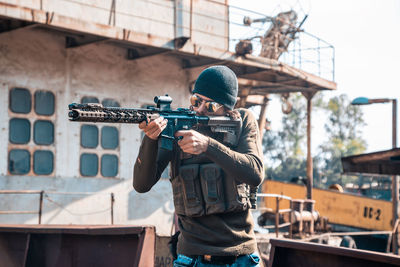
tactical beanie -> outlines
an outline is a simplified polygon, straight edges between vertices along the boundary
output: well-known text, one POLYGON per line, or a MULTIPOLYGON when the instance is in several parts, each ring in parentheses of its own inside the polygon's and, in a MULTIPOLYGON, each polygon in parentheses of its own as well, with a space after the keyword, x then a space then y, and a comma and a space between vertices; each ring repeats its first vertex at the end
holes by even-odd
POLYGON ((210 67, 202 71, 195 83, 193 93, 197 93, 205 96, 212 99, 218 103, 223 105, 227 107, 228 109, 233 110, 235 105, 238 92, 238 83, 237 78, 234 72, 226 66, 219 65, 210 67))

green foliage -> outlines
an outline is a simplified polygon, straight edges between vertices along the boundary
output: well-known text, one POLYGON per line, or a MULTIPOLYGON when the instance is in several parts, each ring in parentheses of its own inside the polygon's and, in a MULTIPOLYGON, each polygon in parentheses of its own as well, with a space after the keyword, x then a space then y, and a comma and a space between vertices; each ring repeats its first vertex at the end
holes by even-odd
POLYGON ((304 157, 304 146, 303 141, 306 136, 306 111, 304 108, 305 104, 305 100, 300 94, 291 95, 290 101, 292 104, 292 112, 282 118, 282 131, 269 131, 264 134, 263 141, 264 153, 269 154, 272 160, 282 162, 289 158, 300 158, 304 157))
MULTIPOLYGON (((342 173, 341 157, 350 155, 363 153, 366 148, 366 143, 361 137, 361 128, 364 124, 363 115, 359 107, 351 105, 350 101, 346 95, 336 96, 325 102, 321 94, 317 94, 313 99, 313 106, 321 110, 327 115, 324 128, 326 133, 327 140, 320 145, 318 154, 313 156, 314 176, 314 184, 320 187, 326 187, 333 183, 342 183, 341 171, 342 173)), ((263 138, 263 145, 264 153, 270 162, 266 171, 267 177, 277 180, 289 181, 294 177, 306 177, 306 114, 306 100, 301 94, 292 94, 290 100, 293 104, 293 108, 292 112, 282 118, 282 130, 266 132, 263 138)), ((350 178, 346 176, 346 182, 354 178, 350 178)))
POLYGON ((278 180, 290 181, 293 177, 306 177, 306 164, 305 157, 306 153, 304 141, 306 137, 306 99, 300 94, 292 94, 289 100, 292 106, 292 111, 288 114, 283 116, 282 121, 282 130, 278 131, 269 131, 264 134, 263 139, 263 146, 264 154, 270 161, 266 170, 267 177, 278 180))
POLYGON ((331 98, 328 102, 324 107, 328 114, 328 120, 325 125, 325 128, 330 137, 334 138, 338 138, 342 140, 355 139, 359 138, 361 133, 360 127, 365 125, 363 118, 362 119, 363 114, 359 106, 351 105, 350 101, 346 95, 342 94, 342 95, 331 98))
MULTIPOLYGON (((320 150, 319 156, 322 158, 324 163, 321 170, 326 178, 328 184, 337 183, 342 183, 341 178, 342 167, 341 162, 341 158, 346 156, 363 153, 366 149, 366 142, 361 137, 361 127, 365 125, 360 108, 351 104, 347 96, 342 94, 342 95, 331 98, 326 105, 325 108, 328 114, 328 119, 325 124, 325 128, 328 138, 327 142, 319 146, 320 150)), ((345 182, 350 182, 351 178, 347 177, 345 182)))

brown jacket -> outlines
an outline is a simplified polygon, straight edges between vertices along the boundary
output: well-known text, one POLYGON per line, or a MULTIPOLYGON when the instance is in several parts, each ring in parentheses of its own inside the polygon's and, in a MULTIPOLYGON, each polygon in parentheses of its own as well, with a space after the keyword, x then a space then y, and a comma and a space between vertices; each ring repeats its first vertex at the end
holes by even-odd
MULTIPOLYGON (((256 249, 256 243, 253 230, 254 224, 250 210, 245 211, 216 214, 197 217, 179 216, 179 225, 181 232, 178 244, 178 253, 186 255, 240 255, 253 253, 256 249)), ((204 153, 207 158, 221 167, 226 174, 227 179, 234 179, 239 183, 245 183, 252 186, 258 186, 262 181, 264 174, 261 145, 257 122, 251 112, 245 109, 239 109, 243 123, 238 146, 233 150, 210 137, 207 151, 204 153)), ((141 193, 148 192, 160 178, 161 174, 168 164, 173 159, 174 153, 158 149, 158 142, 145 136, 141 145, 138 157, 135 163, 133 183, 135 190, 141 193)))

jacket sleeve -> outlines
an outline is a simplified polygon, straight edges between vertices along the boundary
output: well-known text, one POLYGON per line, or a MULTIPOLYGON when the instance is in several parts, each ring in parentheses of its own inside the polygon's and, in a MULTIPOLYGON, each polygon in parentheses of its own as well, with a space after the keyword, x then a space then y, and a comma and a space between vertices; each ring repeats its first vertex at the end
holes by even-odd
POLYGON ((160 178, 162 173, 170 161, 172 156, 172 152, 160 149, 158 149, 158 140, 153 140, 145 136, 142 141, 139 151, 139 153, 134 166, 133 181, 133 186, 136 191, 140 193, 144 193, 149 191, 158 181, 160 178))
POLYGON ((264 177, 264 173, 263 156, 259 131, 257 121, 250 111, 243 109, 239 110, 243 121, 241 133, 237 148, 233 150, 226 146, 211 138, 209 138, 209 144, 206 152, 206 156, 217 164, 227 173, 229 177, 232 177, 239 182, 245 183, 254 186, 258 186, 262 181, 264 177))

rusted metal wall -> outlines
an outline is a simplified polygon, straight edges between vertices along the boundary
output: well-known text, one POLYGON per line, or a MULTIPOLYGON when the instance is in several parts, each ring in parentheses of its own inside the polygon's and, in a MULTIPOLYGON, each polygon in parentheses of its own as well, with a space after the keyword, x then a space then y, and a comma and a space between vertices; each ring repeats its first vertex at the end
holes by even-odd
POLYGON ((172 267, 173 265, 173 260, 174 260, 169 248, 168 243, 170 241, 170 237, 164 236, 156 236, 156 247, 155 252, 156 250, 154 267, 172 267))
MULTIPOLYGON (((174 100, 173 108, 187 106, 189 82, 197 75, 196 71, 191 72, 181 69, 181 60, 168 56, 156 56, 133 60, 126 60, 126 49, 105 43, 93 44, 65 49, 65 36, 45 29, 34 28, 16 30, 0 34, 0 134, 0 190, 45 190, 42 223, 47 224, 111 224, 111 207, 110 192, 115 194, 114 211, 114 224, 155 224, 158 234, 169 235, 172 223, 173 208, 170 182, 164 178, 147 194, 137 194, 132 187, 132 173, 141 138, 141 133, 136 125, 118 125, 119 133, 119 146, 114 152, 119 156, 118 173, 114 178, 105 178, 99 174, 95 177, 81 177, 79 169, 79 160, 82 150, 80 143, 80 123, 70 122, 67 117, 67 105, 72 102, 80 102, 82 96, 95 96, 100 99, 109 98, 116 99, 123 107, 138 107, 151 104, 155 95, 170 94, 174 100), (54 172, 50 175, 39 176, 32 173, 25 175, 11 175, 8 169, 8 150, 20 147, 9 142, 9 120, 16 115, 9 110, 9 91, 16 87, 26 88, 32 92, 39 89, 53 92, 55 96, 54 133, 55 142, 52 148, 54 152, 54 172)), ((0 210, 38 210, 39 195, 10 195, 0 195, 0 210)), ((8 215, 0 214, 0 222, 5 223, 38 223, 37 214, 28 214, 8 215)), ((38 149, 32 140, 26 146, 33 150, 38 149)), ((34 120, 34 115, 28 113, 25 117, 34 120)), ((94 153, 102 154, 104 150, 94 149, 94 153)))
POLYGON ((39 225, 35 226, 19 225, 0 225, 0 262, 1 266, 15 267, 20 266, 60 266, 64 267, 79 266, 117 266, 150 267, 154 266, 155 233, 153 227, 146 226, 136 227, 112 226, 49 226, 39 225))
POLYGON ((394 255, 368 251, 345 248, 297 241, 288 240, 270 239, 271 249, 268 265, 268 267, 283 267, 290 266, 303 267, 314 266, 337 267, 339 266, 344 267, 385 267, 400 266, 400 257, 394 255))

